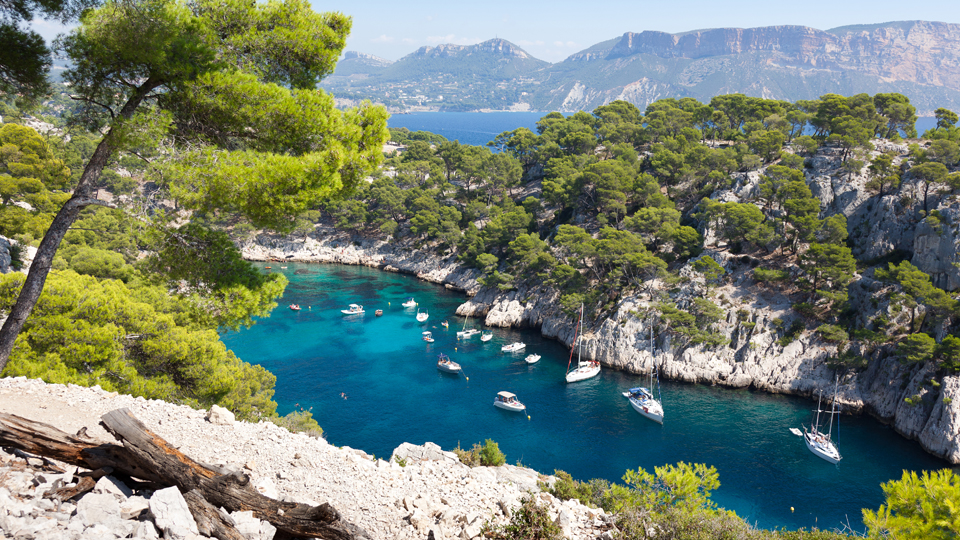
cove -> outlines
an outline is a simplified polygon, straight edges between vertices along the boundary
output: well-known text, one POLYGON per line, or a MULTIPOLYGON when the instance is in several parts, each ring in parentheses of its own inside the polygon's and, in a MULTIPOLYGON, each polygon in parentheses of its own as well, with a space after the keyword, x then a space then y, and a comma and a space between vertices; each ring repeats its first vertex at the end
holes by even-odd
MULTIPOLYGON (((900 478, 903 470, 934 470, 950 466, 870 417, 840 417, 838 446, 844 460, 833 466, 810 453, 788 428, 809 425, 816 403, 797 397, 669 382, 663 383, 664 426, 657 425, 633 411, 621 392, 642 382, 640 377, 604 369, 599 377, 571 385, 563 382, 570 351, 533 330, 494 329, 495 339, 483 344, 477 336, 459 343, 455 334, 466 322, 453 314, 465 296, 409 276, 364 267, 274 262, 254 264, 268 272, 283 272, 291 281, 278 309, 251 328, 222 334, 223 341, 243 360, 261 365, 277 376, 276 394, 280 415, 299 408, 310 409, 332 444, 359 448, 387 460, 398 444, 433 442, 446 449, 471 446, 488 438, 497 441, 508 460, 548 474, 559 468, 584 481, 596 477, 619 482, 626 469, 652 468, 676 462, 703 463, 717 467, 721 485, 711 499, 761 528, 838 528, 848 524, 855 530, 863 532, 861 508, 875 509, 884 502, 880 483, 900 478), (527 406, 528 417, 492 406, 497 391, 513 391, 527 406), (438 372, 435 361, 442 352, 461 364, 468 379, 438 372), (416 309, 404 309, 400 304, 411 295, 430 316, 423 325, 415 320, 416 309), (527 351, 513 354, 501 353, 502 344, 525 341, 527 351), (339 311, 351 303, 363 304, 366 314, 345 316, 339 311), (527 365, 523 357, 533 352, 543 355, 539 364, 527 365), (420 339, 422 331, 431 330, 436 341, 429 345, 420 339), (301 305, 299 313, 286 308, 291 302, 301 305), (374 316, 375 309, 384 309, 383 317, 374 316)), ((481 321, 470 319, 465 325, 480 328, 481 321)))

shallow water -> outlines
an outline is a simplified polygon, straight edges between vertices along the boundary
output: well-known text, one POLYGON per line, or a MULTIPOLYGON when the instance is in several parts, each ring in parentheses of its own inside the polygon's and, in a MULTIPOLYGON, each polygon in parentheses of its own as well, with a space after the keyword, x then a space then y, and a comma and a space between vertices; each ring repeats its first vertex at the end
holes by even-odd
POLYGON ((647 468, 681 461, 714 465, 719 471, 721 486, 713 495, 713 501, 764 528, 839 527, 846 523, 862 531, 861 508, 875 509, 884 501, 880 483, 900 477, 903 470, 939 469, 949 465, 871 418, 843 416, 834 431, 844 461, 834 466, 813 455, 788 428, 809 425, 815 403, 795 397, 668 382, 661 385, 666 418, 662 427, 634 412, 620 392, 643 383, 639 377, 604 369, 599 378, 568 385, 564 381, 570 351, 535 331, 494 329, 495 339, 483 344, 477 336, 459 343, 455 332, 465 326, 479 328, 481 323, 452 315, 465 296, 408 276, 361 267, 273 262, 263 264, 291 279, 281 306, 251 329, 223 334, 224 343, 245 361, 261 364, 277 376, 276 397, 281 415, 297 408, 311 409, 331 444, 355 447, 387 459, 398 444, 433 442, 446 449, 494 439, 512 464, 518 462, 545 473, 563 469, 579 479, 602 478, 618 482, 626 469, 647 468), (502 410, 491 405, 497 391, 513 391, 527 406, 527 415, 502 410), (436 369, 437 354, 443 352, 462 365, 465 376, 446 375, 436 369), (423 325, 415 321, 416 310, 400 306, 411 295, 430 316, 423 325), (500 346, 518 340, 528 344, 522 353, 501 353, 500 346), (366 314, 345 316, 339 312, 352 302, 365 306, 366 314), (539 364, 527 365, 523 357, 534 352, 543 355, 539 364), (434 344, 421 341, 423 330, 433 331, 434 344), (301 304, 299 313, 286 308, 289 303, 301 304), (377 308, 385 310, 381 318, 373 314, 377 308), (446 319, 451 328, 439 326, 446 319))

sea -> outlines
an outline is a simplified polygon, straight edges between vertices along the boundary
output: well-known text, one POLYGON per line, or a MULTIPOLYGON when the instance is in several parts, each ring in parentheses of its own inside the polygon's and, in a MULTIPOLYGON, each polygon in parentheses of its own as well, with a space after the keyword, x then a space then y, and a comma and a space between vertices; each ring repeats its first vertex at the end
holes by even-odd
MULTIPOLYGON (((394 128, 404 127, 412 131, 426 131, 441 135, 451 141, 456 140, 463 144, 478 146, 483 146, 494 139, 501 133, 514 130, 520 127, 525 127, 536 133, 536 122, 548 113, 544 112, 492 112, 484 113, 474 112, 470 113, 440 112, 418 112, 392 115, 388 121, 388 126, 394 128)), ((932 117, 921 117, 917 119, 916 128, 919 134, 936 126, 936 119, 932 117)))
POLYGON ((262 365, 277 376, 276 397, 281 415, 296 410, 311 410, 331 444, 361 449, 386 460, 400 443, 434 442, 446 450, 471 447, 488 439, 496 441, 510 464, 520 464, 548 474, 561 469, 582 480, 600 478, 619 483, 627 469, 651 470, 664 464, 704 463, 718 468, 720 485, 711 499, 761 528, 807 528, 863 530, 861 508, 877 509, 884 501, 881 483, 900 478, 903 472, 941 469, 950 466, 871 417, 842 415, 832 429, 843 459, 835 466, 813 455, 789 429, 811 425, 816 402, 798 397, 667 381, 661 381, 665 419, 661 426, 636 413, 621 393, 632 387, 649 384, 649 378, 605 369, 597 378, 567 385, 563 375, 576 358, 567 348, 533 330, 495 329, 491 342, 456 339, 458 329, 481 328, 481 321, 453 315, 466 296, 409 276, 354 266, 272 262, 255 264, 265 272, 281 272, 291 281, 277 309, 250 328, 222 334, 223 341, 244 361, 262 365), (527 407, 526 413, 507 412, 492 405, 498 391, 514 392, 527 407), (463 375, 444 374, 435 368, 441 352, 462 365, 463 375), (522 353, 502 353, 501 346, 518 340, 527 344, 522 353), (362 315, 341 314, 351 302, 365 306, 362 315), (523 359, 534 352, 543 358, 530 366, 523 359), (416 322, 417 310, 430 314, 425 324, 416 322), (405 309, 401 304, 412 296, 418 307, 405 309), (436 341, 428 343, 421 338, 428 330, 436 341), (288 310, 288 304, 300 304, 301 311, 288 310))

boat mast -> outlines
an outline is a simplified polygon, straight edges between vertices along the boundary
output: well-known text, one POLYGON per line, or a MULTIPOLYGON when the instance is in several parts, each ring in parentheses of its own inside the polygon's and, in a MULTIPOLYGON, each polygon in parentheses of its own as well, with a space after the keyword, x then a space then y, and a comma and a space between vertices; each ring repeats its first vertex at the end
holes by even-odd
POLYGON ((813 429, 814 433, 819 433, 819 417, 821 409, 822 395, 822 390, 820 390, 818 401, 818 405, 815 424, 813 429))
MULTIPOLYGON (((579 326, 579 330, 580 338, 582 338, 582 322, 584 306, 581 303, 580 317, 579 326)), ((581 356, 582 354, 582 345, 581 347, 578 340, 577 344, 578 356, 578 369, 582 364, 581 356)))
POLYGON ((832 403, 831 412, 830 422, 828 434, 828 439, 830 439, 832 432, 832 427, 834 415, 836 414, 835 410, 836 406, 837 393, 838 389, 838 377, 835 384, 835 395, 832 403))
MULTIPOLYGON (((578 330, 576 325, 575 328, 575 332, 574 341, 571 347, 570 356, 568 360, 568 364, 567 373, 569 373, 572 360, 573 351, 577 344, 578 334, 578 330)), ((580 321, 582 325, 582 314, 583 304, 581 307, 580 321)), ((579 366, 579 356, 578 358, 578 368, 579 366)))

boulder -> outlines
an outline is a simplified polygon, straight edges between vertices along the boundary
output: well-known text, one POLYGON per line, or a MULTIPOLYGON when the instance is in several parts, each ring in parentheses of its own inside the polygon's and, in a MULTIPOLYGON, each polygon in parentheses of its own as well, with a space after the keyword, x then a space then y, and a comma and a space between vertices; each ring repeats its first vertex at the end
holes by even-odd
POLYGON ((162 531, 166 540, 187 540, 190 535, 199 535, 199 530, 185 500, 177 487, 170 487, 155 492, 149 501, 149 507, 158 528, 162 531))
POLYGON ((217 405, 212 405, 206 416, 206 419, 213 424, 222 425, 233 425, 235 422, 235 415, 230 411, 217 405))

